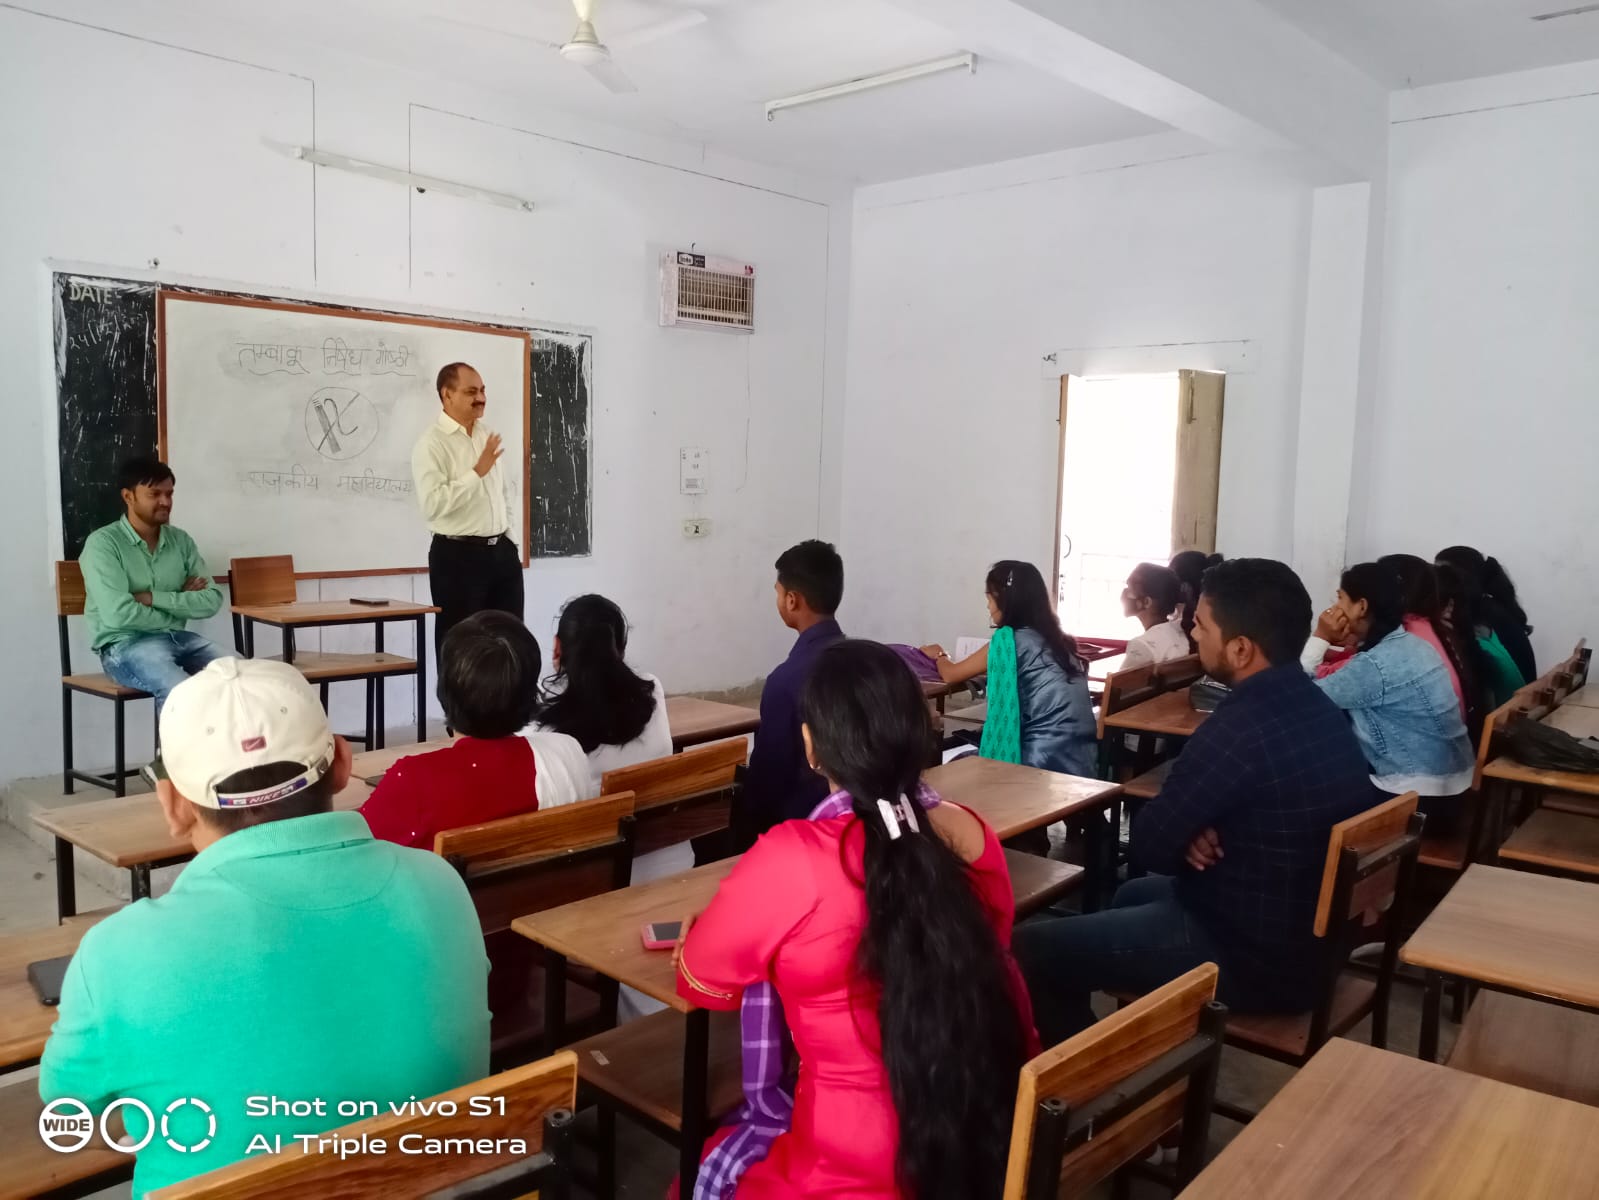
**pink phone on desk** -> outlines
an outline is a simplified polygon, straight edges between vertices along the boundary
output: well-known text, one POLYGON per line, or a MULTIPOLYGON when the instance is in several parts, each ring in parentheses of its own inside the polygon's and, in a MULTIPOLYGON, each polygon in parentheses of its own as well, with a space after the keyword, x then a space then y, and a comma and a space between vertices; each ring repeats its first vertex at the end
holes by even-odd
POLYGON ((674 948, 681 936, 682 921, 646 923, 642 928, 641 932, 644 948, 651 950, 669 950, 674 948))

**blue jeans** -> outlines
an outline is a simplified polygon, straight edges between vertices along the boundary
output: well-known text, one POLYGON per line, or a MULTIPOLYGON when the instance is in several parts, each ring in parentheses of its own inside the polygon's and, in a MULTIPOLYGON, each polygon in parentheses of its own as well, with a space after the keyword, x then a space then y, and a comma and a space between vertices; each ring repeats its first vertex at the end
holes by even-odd
POLYGON ((171 690, 191 675, 199 672, 209 663, 228 654, 203 637, 187 631, 177 631, 136 636, 103 648, 100 653, 104 673, 118 684, 147 692, 154 696, 158 713, 171 690))
POLYGON ((1172 877, 1148 876, 1129 880, 1118 889, 1110 908, 1093 913, 1028 923, 1015 928, 1013 949, 1026 979, 1042 1044, 1047 1048, 1092 1025, 1096 1019, 1089 1002, 1093 991, 1113 991, 1143 995, 1208 961, 1223 966, 1222 983, 1226 983, 1225 959, 1217 942, 1178 902, 1172 877))

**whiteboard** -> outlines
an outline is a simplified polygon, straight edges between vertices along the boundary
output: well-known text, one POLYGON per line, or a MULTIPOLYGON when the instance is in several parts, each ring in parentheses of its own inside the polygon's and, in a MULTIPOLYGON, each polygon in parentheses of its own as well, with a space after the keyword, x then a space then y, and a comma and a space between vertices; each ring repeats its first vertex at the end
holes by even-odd
POLYGON ((419 509, 410 466, 413 446, 441 410, 434 382, 439 368, 457 360, 476 367, 487 388, 486 424, 504 438, 502 469, 517 542, 527 554, 529 341, 527 333, 450 322, 246 299, 162 291, 158 304, 159 414, 162 453, 178 478, 173 522, 193 535, 212 572, 222 574, 231 558, 292 553, 297 573, 330 576, 425 570, 430 537, 419 509))

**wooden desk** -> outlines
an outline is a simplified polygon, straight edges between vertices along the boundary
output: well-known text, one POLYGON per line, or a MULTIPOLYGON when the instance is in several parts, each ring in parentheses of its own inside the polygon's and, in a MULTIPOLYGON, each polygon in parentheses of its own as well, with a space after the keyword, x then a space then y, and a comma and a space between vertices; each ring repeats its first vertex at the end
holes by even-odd
POLYGON ((1420 1052, 1423 1059, 1436 1061, 1443 977, 1461 977, 1495 990, 1599 1012, 1599 885, 1473 863, 1400 951, 1401 959, 1424 970, 1424 1001, 1420 1052))
POLYGON ((1599 684, 1589 684, 1567 696, 1564 702, 1564 706, 1575 706, 1593 708, 1599 708, 1599 684))
POLYGON ((86 1146, 72 1153, 60 1153, 47 1146, 37 1132, 42 1108, 36 1080, 29 1079, 0 1087, 0 1200, 18 1200, 51 1195, 65 1197, 86 1196, 130 1178, 136 1157, 108 1148, 97 1132, 86 1146))
POLYGON ((1153 734, 1170 737, 1188 737, 1195 733, 1210 713, 1195 710, 1189 700, 1186 687, 1159 695, 1107 717, 1104 723, 1107 729, 1113 728, 1129 732, 1153 734))
POLYGON ((1483 770, 1484 779, 1503 783, 1599 797, 1599 774, 1543 770, 1527 766, 1506 754, 1491 761, 1483 770))
POLYGON ((761 724, 758 710, 687 696, 667 697, 666 705, 674 752, 700 744, 754 732, 761 724))
POLYGON ((1120 797, 1121 786, 1106 781, 1061 774, 1017 764, 1001 763, 974 755, 925 771, 923 780, 945 799, 963 805, 980 815, 1003 841, 1035 829, 1100 810, 1120 797))
POLYGON ((1333 1039, 1309 1061, 1182 1194, 1185 1200, 1278 1200, 1294 1196, 1322 1200, 1440 1200, 1457 1197, 1591 1197, 1599 1195, 1599 1110, 1341 1039, 1333 1039))
POLYGON ((1085 872, 1082 897, 1083 911, 1095 911, 1107 898, 1114 875, 1112 855, 1120 825, 1121 787, 1106 781, 1066 775, 1025 766, 997 762, 972 755, 924 772, 924 780, 945 799, 963 805, 982 817, 1003 841, 1054 823, 1082 818, 1085 843, 1085 872), (1108 819, 1100 819, 1100 812, 1108 813, 1108 819))
MULTIPOLYGON (((35 813, 34 822, 54 836, 59 917, 65 918, 75 913, 74 848, 79 848, 115 867, 130 870, 130 893, 133 901, 150 896, 150 870, 186 862, 195 854, 191 841, 172 837, 157 798, 152 792, 70 805, 56 811, 35 813)), ((357 754, 349 785, 333 798, 336 811, 358 808, 372 791, 360 775, 363 756, 357 754)))
POLYGON ((1486 990, 1477 997, 1468 1014, 1447 1063, 1450 1068, 1590 1105, 1599 1105, 1599 1015, 1486 990))
POLYGON ((1544 718, 1545 724, 1568 733, 1577 738, 1599 738, 1599 707, 1575 706, 1569 702, 1556 709, 1544 718))
POLYGON ((417 718, 417 742, 426 741, 427 677, 426 615, 440 612, 436 606, 396 600, 384 605, 360 605, 349 601, 297 602, 288 604, 232 606, 235 640, 245 657, 255 657, 254 626, 257 622, 282 630, 284 662, 294 663, 296 629, 368 623, 374 626, 374 651, 379 661, 374 664, 368 656, 325 655, 327 671, 307 673, 317 682, 376 677, 374 727, 378 748, 384 736, 384 691, 381 680, 392 675, 414 674, 416 682, 417 718), (397 621, 415 621, 416 655, 413 661, 384 654, 384 626, 397 621), (347 657, 344 671, 339 665, 347 657), (364 669, 356 670, 357 659, 364 669))
POLYGON ((0 936, 0 1073, 32 1065, 41 1053, 55 1019, 57 1009, 40 1003, 27 977, 27 965, 32 962, 73 954, 86 931, 108 915, 108 911, 80 918, 67 924, 0 936))

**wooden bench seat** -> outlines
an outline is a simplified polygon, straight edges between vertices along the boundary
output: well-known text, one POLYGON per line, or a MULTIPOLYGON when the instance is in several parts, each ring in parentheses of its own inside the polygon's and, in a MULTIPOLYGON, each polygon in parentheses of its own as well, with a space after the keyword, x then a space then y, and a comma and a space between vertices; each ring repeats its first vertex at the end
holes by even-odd
MULTIPOLYGON (((667 1010, 640 1018, 571 1045, 577 1056, 580 1082, 616 1103, 622 1110, 648 1119, 678 1134, 682 1128, 684 1018, 681 1012, 667 1010)), ((741 1099, 741 1049, 738 1011, 710 1013, 708 1096, 712 1127, 737 1106, 741 1099)))
MULTIPOLYGON (((1307 1013, 1290 1015, 1231 1013, 1227 1023, 1227 1042, 1258 1052, 1288 1057, 1299 1057, 1308 1054, 1312 1015, 1307 1013)), ((1376 994, 1377 984, 1375 980, 1346 973, 1339 976, 1335 989, 1328 1024, 1329 1037, 1342 1035, 1364 1018, 1376 994)))
MULTIPOLYGON (((341 681, 377 676, 412 674, 416 668, 416 660, 384 652, 345 653, 296 650, 292 665, 310 682, 341 681)), ((267 661, 282 661, 281 656, 269 656, 267 661)))
POLYGON ((1542 807, 1557 811, 1566 812, 1589 817, 1599 817, 1599 797, 1588 796, 1572 793, 1554 792, 1542 796, 1542 807))
POLYGON ((135 1157, 107 1148, 96 1133, 86 1147, 74 1153, 59 1153, 45 1144, 37 1131, 42 1105, 38 1095, 37 1080, 31 1078, 0 1087, 0 1200, 20 1200, 63 1192, 72 1195, 85 1195, 131 1178, 135 1157))
POLYGON ((1020 920, 1049 906, 1081 884, 1085 867, 1006 848, 1005 855, 1015 900, 1016 919, 1020 920))
POLYGON ((114 699, 121 699, 125 700, 146 698, 149 694, 139 689, 127 687, 116 683, 104 674, 73 674, 62 676, 61 681, 63 685, 78 691, 114 699))
POLYGON ((1154 799, 1164 785, 1176 760, 1172 759, 1163 763, 1123 784, 1124 796, 1130 799, 1143 800, 1154 799))
POLYGON ((1469 861, 1470 832, 1464 819, 1453 832, 1439 836, 1427 836, 1424 831, 1418 856, 1418 864, 1456 872, 1463 872, 1469 861))
POLYGON ((1536 1000, 1483 990, 1473 1004, 1446 1065, 1465 1072, 1590 1105, 1599 1105, 1599 1015, 1536 1000))
POLYGON ((1599 878, 1599 820, 1569 812, 1539 808, 1514 831, 1500 849, 1499 856, 1502 864, 1514 867, 1525 867, 1584 878, 1599 878))

